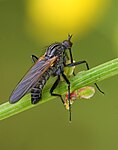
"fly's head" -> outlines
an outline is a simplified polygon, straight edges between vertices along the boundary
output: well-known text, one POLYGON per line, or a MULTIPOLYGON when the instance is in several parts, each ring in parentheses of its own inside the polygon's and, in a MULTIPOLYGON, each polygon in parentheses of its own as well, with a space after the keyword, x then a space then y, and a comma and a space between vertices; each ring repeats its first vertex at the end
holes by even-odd
POLYGON ((73 44, 71 41, 72 35, 68 35, 68 39, 63 41, 62 44, 62 46, 66 49, 71 49, 71 48, 73 44))

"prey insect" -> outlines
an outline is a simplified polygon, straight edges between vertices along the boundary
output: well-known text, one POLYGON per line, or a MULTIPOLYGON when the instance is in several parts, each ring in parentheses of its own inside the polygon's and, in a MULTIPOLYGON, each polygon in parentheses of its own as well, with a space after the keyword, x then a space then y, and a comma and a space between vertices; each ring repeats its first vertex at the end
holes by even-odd
MULTIPOLYGON (((57 76, 57 78, 50 90, 50 94, 53 96, 57 96, 60 97, 61 100, 64 105, 64 101, 61 95, 56 93, 54 93, 54 91, 59 83, 60 81, 60 76, 62 76, 68 86, 68 95, 69 109, 70 115, 69 119, 71 122, 71 112, 70 93, 70 82, 64 72, 64 67, 70 67, 75 66, 81 64, 85 64, 88 70, 89 68, 88 63, 85 61, 73 62, 73 59, 71 49, 72 45, 71 39, 72 35, 68 35, 68 39, 63 41, 64 42, 57 42, 50 45, 46 50, 45 54, 41 57, 39 58, 34 55, 32 55, 32 59, 34 63, 34 64, 29 70, 26 74, 21 80, 13 91, 10 97, 9 102, 12 104, 20 100, 25 94, 30 93, 31 93, 31 103, 34 104, 35 104, 41 100, 42 96, 42 90, 47 81, 50 77, 51 75, 56 76, 57 76), (70 59, 71 64, 66 64, 67 59, 70 59), (70 55, 68 58, 66 52, 68 50, 70 55)), ((96 86, 99 91, 103 93, 100 89, 96 83, 95 84, 96 86)))

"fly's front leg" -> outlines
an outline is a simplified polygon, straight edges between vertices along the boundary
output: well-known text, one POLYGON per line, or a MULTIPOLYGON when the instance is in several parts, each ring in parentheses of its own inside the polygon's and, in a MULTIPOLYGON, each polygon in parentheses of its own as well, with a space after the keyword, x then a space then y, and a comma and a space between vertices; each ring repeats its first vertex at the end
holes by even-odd
POLYGON ((82 64, 85 64, 87 69, 88 70, 89 70, 89 66, 87 62, 85 60, 81 61, 72 63, 66 65, 66 67, 70 67, 82 64))
POLYGON ((60 75, 58 75, 58 77, 54 84, 53 85, 50 90, 50 94, 53 96, 57 96, 60 97, 61 100, 64 105, 64 101, 61 95, 56 93, 53 93, 53 92, 56 88, 60 81, 60 75))
MULTIPOLYGON (((69 48, 70 57, 71 63, 72 65, 73 62, 73 58, 71 48, 69 48)), ((74 77, 75 75, 75 73, 73 72, 74 77)))
MULTIPOLYGON (((66 67, 70 67, 82 64, 85 64, 87 69, 88 70, 89 70, 89 66, 87 62, 85 60, 81 61, 72 63, 66 65, 66 67)), ((94 83, 97 89, 103 94, 105 93, 99 88, 99 87, 96 83, 94 83)))
POLYGON ((71 48, 69 48, 70 58, 72 64, 73 62, 73 58, 71 48))

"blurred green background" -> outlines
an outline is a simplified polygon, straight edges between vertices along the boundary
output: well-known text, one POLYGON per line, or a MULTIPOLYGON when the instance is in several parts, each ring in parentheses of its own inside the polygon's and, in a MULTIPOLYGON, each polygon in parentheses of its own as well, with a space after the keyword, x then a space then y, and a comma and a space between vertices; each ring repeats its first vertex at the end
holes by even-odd
MULTIPOLYGON (((73 34, 73 50, 74 60, 87 60, 92 68, 93 67, 110 60, 118 57, 118 0, 112 0, 60 0, 18 0, 20 1, 12 0, 0 0, 0 76, 0 102, 1 104, 8 101, 11 92, 17 83, 32 64, 30 56, 34 54, 38 56, 42 55, 45 51, 45 46, 46 46, 56 41, 61 41, 67 38, 68 33, 73 34)), ((116 76, 99 83, 100 88, 105 92, 105 96, 104 96, 96 90, 95 96, 89 100, 79 100, 74 103, 72 110, 72 123, 69 125, 68 118, 68 113, 64 108, 58 97, 54 100, 4 120, 0 122, 0 149, 5 150, 9 149, 16 150, 35 150, 40 149, 44 150, 48 149, 55 150, 64 149, 73 150, 77 149, 86 150, 118 150, 118 98, 117 93, 118 81, 118 77, 116 76)), ((83 70, 85 66, 77 68, 77 70, 83 70)))

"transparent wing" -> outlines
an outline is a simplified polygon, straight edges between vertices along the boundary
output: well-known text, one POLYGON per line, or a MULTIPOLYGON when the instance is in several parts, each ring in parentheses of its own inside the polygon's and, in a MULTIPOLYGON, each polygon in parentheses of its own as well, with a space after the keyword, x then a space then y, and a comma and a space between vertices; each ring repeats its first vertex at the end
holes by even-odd
POLYGON ((27 93, 31 91, 32 87, 34 87, 37 83, 38 80, 45 71, 51 66, 52 66, 57 57, 54 57, 48 60, 45 60, 45 57, 42 57, 38 59, 38 60, 30 69, 18 84, 12 93, 9 100, 10 103, 14 103, 18 101, 27 93))

